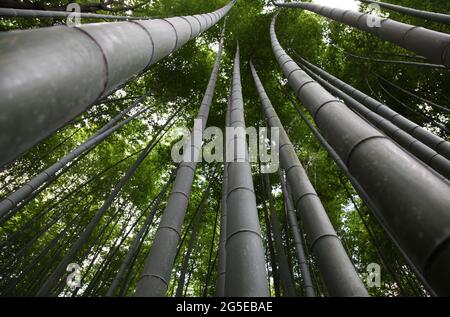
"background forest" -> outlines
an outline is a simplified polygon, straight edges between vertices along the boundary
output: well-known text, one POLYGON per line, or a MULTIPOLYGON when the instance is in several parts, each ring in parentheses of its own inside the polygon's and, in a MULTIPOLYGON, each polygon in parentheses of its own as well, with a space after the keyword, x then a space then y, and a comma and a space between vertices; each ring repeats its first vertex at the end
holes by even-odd
MULTIPOLYGON (((170 130, 175 131, 177 127, 192 127, 212 70, 223 21, 151 67, 148 71, 81 115, 0 171, 0 198, 4 197, 87 139, 111 119, 139 98, 141 104, 152 109, 117 131, 65 169, 52 184, 42 190, 13 217, 5 221, 0 228, 0 292, 2 296, 33 295, 46 279, 111 191, 152 137, 171 115, 180 109, 170 130)), ((333 224, 361 278, 365 281, 369 263, 378 263, 381 267, 381 287, 367 288, 371 296, 425 296, 429 295, 358 196, 349 182, 313 135, 285 94, 286 82, 274 57, 270 43, 269 26, 275 8, 269 1, 239 0, 229 12, 225 31, 224 50, 220 73, 207 126, 223 127, 237 40, 241 51, 241 70, 246 126, 266 127, 249 65, 252 60, 268 94, 333 224)), ((427 62, 423 58, 373 36, 303 10, 280 10, 276 28, 279 41, 293 59, 301 56, 371 96, 384 102, 396 111, 448 140, 449 117, 435 107, 410 95, 408 91, 439 104, 450 106, 450 74, 448 70, 398 62, 427 62)), ((174 133, 165 133, 102 218, 93 235, 73 261, 81 266, 81 288, 70 289, 63 280, 53 294, 62 296, 104 296, 120 266, 152 203, 168 180, 175 166, 170 157, 171 147, 180 137, 174 133)), ((198 167, 167 296, 175 296, 184 259, 191 239, 195 239, 187 267, 182 296, 214 296, 217 273, 222 164, 202 162, 198 167), (198 212, 201 202, 205 207, 202 213, 198 212)), ((226 4, 228 0, 142 0, 112 1, 79 0, 83 11, 90 12, 151 17, 167 17, 210 12, 226 4)), ((273 241, 267 230, 269 202, 265 189, 269 183, 260 175, 257 163, 252 168, 262 234, 264 242, 271 295, 285 295, 279 284, 279 271, 270 251, 273 241)), ((300 271, 295 254, 294 242, 289 228, 278 173, 270 174, 270 186, 289 264, 294 276, 297 296, 304 295, 300 271)), ((114 295, 132 296, 170 189, 165 194, 139 250, 127 271, 126 279, 114 295)), ((57 19, 0 18, 0 31, 59 25, 65 21, 57 19)), ((66 7, 66 1, 30 1, 0 0, 0 7, 8 7, 56 10, 66 7)), ((450 14, 450 1, 388 0, 393 3, 414 8, 450 14)), ((450 27, 384 10, 382 14, 403 22, 449 33, 450 27)), ((312 269, 314 284, 320 297, 327 295, 310 252, 306 249, 312 269)), ((99 22, 82 18, 82 23, 99 22)))

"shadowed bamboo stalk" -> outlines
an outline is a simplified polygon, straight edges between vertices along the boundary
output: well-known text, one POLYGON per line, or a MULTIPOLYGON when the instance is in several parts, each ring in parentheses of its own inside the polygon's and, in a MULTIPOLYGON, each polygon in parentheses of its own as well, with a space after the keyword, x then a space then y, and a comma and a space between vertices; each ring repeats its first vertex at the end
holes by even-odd
MULTIPOLYGON (((71 196, 80 191, 92 182, 100 178, 101 179, 105 176, 101 176, 106 173, 123 162, 134 156, 139 153, 144 149, 141 149, 117 161, 91 177, 87 180, 78 185, 73 189, 67 188, 63 188, 63 191, 57 193, 53 199, 51 200, 52 204, 47 204, 43 206, 41 210, 37 214, 33 215, 31 219, 27 220, 24 225, 19 228, 4 241, 0 244, 0 249, 11 244, 14 241, 26 230, 28 230, 56 206, 67 199, 71 196), (61 199, 58 197, 68 191, 61 199)), ((0 223, 3 221, 3 217, 0 223)))
POLYGON ((280 150, 280 160, 282 168, 287 171, 287 180, 291 187, 295 206, 301 213, 308 241, 317 261, 323 281, 330 296, 368 296, 367 292, 346 252, 331 223, 324 208, 303 167, 298 158, 294 148, 289 139, 266 93, 252 64, 251 63, 252 72, 259 95, 263 111, 271 127, 275 127, 279 129, 280 142, 279 146, 280 150))
POLYGON ((250 297, 269 297, 263 245, 261 235, 250 163, 245 132, 244 106, 241 82, 239 45, 237 45, 233 71, 230 110, 230 128, 244 132, 229 135, 226 141, 226 145, 229 149, 226 162, 228 166, 227 211, 226 269, 225 290, 225 296, 250 297), (239 153, 238 148, 243 148, 243 153, 239 153), (229 148, 234 144, 233 151, 229 148))
POLYGON ((376 234, 374 233, 365 217, 363 212, 356 201, 353 194, 349 190, 345 182, 341 177, 339 180, 346 193, 348 198, 352 203, 359 217, 369 236, 369 240, 373 245, 384 266, 393 280, 397 285, 396 285, 399 289, 400 296, 404 297, 406 293, 402 284, 400 280, 392 267, 392 263, 386 260, 386 256, 381 247, 378 239, 376 234))
POLYGON ((131 78, 170 54, 215 24, 228 13, 236 0, 233 0, 222 8, 207 14, 161 19, 86 24, 76 27, 58 26, 0 33, 0 59, 2 63, 2 75, 0 79, 0 95, 6 97, 1 99, 0 107, 2 111, 0 118, 0 166, 6 164, 86 110, 100 98, 131 78))
POLYGON ((410 262, 415 264, 417 270, 422 273, 435 292, 440 295, 450 294, 450 272, 445 269, 450 261, 450 251, 448 225, 450 221, 448 210, 450 203, 450 183, 430 170, 415 158, 409 155, 392 141, 383 135, 331 95, 301 69, 283 49, 275 36, 275 16, 271 25, 271 40, 274 54, 296 96, 305 106, 322 132, 324 137, 335 150, 348 167, 351 174, 356 178, 377 207, 377 216, 397 242, 404 253, 408 255, 410 262))
MULTIPOLYGON (((363 200, 366 205, 372 212, 379 224, 383 226, 383 222, 376 216, 381 213, 376 211, 377 207, 370 198, 356 179, 350 172, 344 162, 309 120, 304 112, 300 108, 299 106, 287 92, 288 91, 284 91, 285 95, 296 109, 298 113, 305 122, 313 134, 335 162, 336 164, 347 177, 358 194, 361 199, 363 200)), ((408 257, 399 247, 397 243, 387 230, 383 227, 386 231, 387 234, 394 244, 398 247, 400 252, 405 258, 407 262, 410 266, 414 268, 414 265, 410 262, 408 257)), ((415 272, 424 284, 424 285, 430 293, 434 294, 425 280, 424 280, 422 275, 417 270, 415 272)), ((289 186, 287 186, 288 191, 289 193, 289 186)))
POLYGON ((321 78, 313 72, 305 67, 302 69, 331 93, 345 101, 348 106, 371 124, 379 129, 395 141, 407 151, 419 159, 437 172, 448 179, 450 179, 450 161, 404 131, 379 115, 373 112, 357 101, 339 89, 321 78))
POLYGON ((450 143, 442 138, 437 136, 394 111, 386 105, 380 102, 358 90, 309 62, 303 58, 300 58, 302 63, 306 66, 341 90, 366 106, 371 110, 394 124, 446 158, 450 160, 450 143))
MULTIPOLYGON (((132 221, 133 213, 130 212, 127 218, 120 224, 121 228, 118 234, 114 237, 113 241, 110 246, 106 257, 102 259, 94 275, 90 281, 83 295, 93 295, 98 287, 103 281, 102 277, 104 272, 114 257, 129 235, 143 216, 142 212, 135 221, 132 221)), ((91 262, 86 271, 86 274, 93 268, 97 258, 99 258, 102 250, 105 245, 103 242, 97 252, 92 258, 91 262)), ((77 291, 73 293, 74 297, 78 291, 78 289, 75 290, 77 291)), ((83 277, 82 279, 81 285, 83 285, 83 277)), ((104 242, 107 243, 109 239, 104 242)), ((114 228, 112 232, 114 233, 114 228)))
MULTIPOLYGON (((227 194, 228 178, 228 165, 226 162, 226 141, 227 137, 225 136, 224 144, 223 159, 224 162, 223 167, 223 174, 222 191, 220 217, 220 229, 218 251, 218 274, 216 282, 215 297, 224 297, 225 291, 226 260, 226 231, 227 211, 226 198, 227 194)), ((231 93, 232 83, 231 83, 228 97, 227 108, 225 114, 225 127, 229 126, 229 111, 231 100, 231 93)), ((226 136, 226 130, 225 133, 226 136)))
POLYGON ((221 36, 219 48, 211 75, 197 117, 201 122, 202 126, 193 130, 191 134, 189 151, 196 153, 190 157, 190 162, 181 161, 172 190, 148 255, 145 261, 145 265, 137 285, 135 296, 141 297, 162 296, 166 294, 169 282, 170 275, 177 252, 177 248, 180 238, 181 229, 185 216, 197 164, 199 150, 198 141, 194 138, 199 138, 198 134, 202 134, 206 126, 211 105, 219 72, 222 55, 225 27, 224 25, 221 36))
MULTIPOLYGON (((19 228, 6 240, 2 243, 1 247, 5 252, 8 247, 14 252, 14 257, 11 257, 4 265, 0 266, 0 272, 7 276, 8 268, 19 272, 22 269, 21 260, 26 260, 27 250, 37 243, 53 229, 53 226, 61 222, 61 221, 67 213, 65 211, 77 208, 91 194, 102 190, 101 188, 97 187, 84 192, 84 196, 76 199, 65 204, 63 210, 56 211, 48 215, 47 219, 40 223, 35 223, 39 218, 29 220, 34 220, 26 226, 26 230, 19 228), (23 241, 16 241, 20 246, 22 243, 26 244, 18 249, 15 242, 19 236, 28 235, 32 232, 31 239, 23 241)), ((28 261, 22 261, 22 264, 26 264, 28 261)), ((43 215, 47 214, 45 209, 43 215)))

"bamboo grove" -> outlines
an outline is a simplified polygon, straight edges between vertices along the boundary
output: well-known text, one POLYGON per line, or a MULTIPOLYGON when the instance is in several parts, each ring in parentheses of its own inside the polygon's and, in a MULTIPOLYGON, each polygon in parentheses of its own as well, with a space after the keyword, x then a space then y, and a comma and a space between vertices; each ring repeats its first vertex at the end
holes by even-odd
POLYGON ((6 6, 0 1, 0 234, 0 296, 121 296, 285 297, 450 296, 450 148, 449 137, 450 89, 450 4, 437 0, 425 2, 414 0, 354 2, 354 7, 325 7, 321 1, 299 1, 227 0, 79 1, 81 25, 65 25, 73 15, 64 1, 8 1, 6 6), (229 133, 234 129, 259 131, 258 155, 263 149, 279 157, 277 169, 269 171, 264 160, 252 157, 250 136, 229 133), (207 162, 201 156, 207 151, 218 160, 207 162), (223 131, 223 138, 210 131, 211 126, 223 131), (174 153, 175 145, 183 143, 183 153, 174 153), (228 145, 245 144, 242 152, 228 145))

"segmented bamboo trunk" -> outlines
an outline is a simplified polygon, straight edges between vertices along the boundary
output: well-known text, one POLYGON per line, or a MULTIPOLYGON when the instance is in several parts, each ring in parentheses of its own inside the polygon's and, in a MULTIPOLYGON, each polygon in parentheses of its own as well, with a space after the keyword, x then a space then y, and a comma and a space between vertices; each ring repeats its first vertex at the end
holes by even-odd
POLYGON ((386 9, 390 10, 411 16, 425 19, 431 21, 437 22, 439 23, 450 24, 450 15, 440 13, 432 12, 405 7, 398 5, 378 1, 368 0, 359 0, 362 2, 369 4, 374 4, 386 9))
MULTIPOLYGON (((261 237, 256 201, 246 139, 245 135, 237 133, 227 138, 226 145, 230 151, 227 158, 228 170, 227 207, 226 272, 225 287, 225 296, 252 297, 269 297, 263 245, 261 237), (245 147, 243 153, 238 153, 237 149, 240 145, 245 147), (232 154, 230 148, 232 142, 235 146, 232 154)), ((239 46, 237 46, 233 69, 233 78, 229 111, 230 115, 230 128, 245 130, 244 109, 240 72, 240 65, 239 46)))
POLYGON ((320 15, 370 33, 382 39, 398 45, 426 57, 436 63, 444 65, 450 69, 450 35, 424 28, 395 21, 395 20, 372 16, 372 15, 355 11, 329 7, 313 3, 301 2, 291 2, 289 3, 274 3, 277 7, 299 8, 314 12, 320 15))
POLYGON ((0 65, 2 75, 0 79, 1 112, 0 119, 0 166, 12 160, 84 111, 91 105, 130 78, 146 69, 211 27, 229 12, 235 1, 234 0, 222 8, 211 13, 182 17, 175 17, 163 19, 87 24, 76 27, 59 26, 0 33, 0 65))
POLYGON ((324 80, 310 70, 305 67, 302 69, 322 85, 326 89, 331 93, 345 101, 345 102, 350 108, 363 117, 369 122, 394 140, 406 150, 436 171, 448 179, 450 179, 450 161, 436 152, 401 129, 370 110, 353 98, 324 80))
POLYGON ((281 165, 287 172, 287 180, 291 187, 295 206, 301 213, 308 241, 311 249, 317 260, 321 275, 329 296, 369 296, 345 250, 332 225, 322 204, 305 171, 298 158, 294 148, 290 141, 288 136, 272 105, 252 64, 251 65, 253 77, 259 94, 262 108, 270 126, 278 128, 280 141, 280 161, 281 165))
MULTIPOLYGON (((304 112, 300 108, 297 102, 294 101, 287 91, 284 93, 308 127, 312 133, 334 161, 339 168, 348 179, 349 180, 359 196, 378 221, 377 215, 382 214, 377 210, 378 206, 374 204, 363 188, 349 170, 345 163, 310 121, 304 112)), ((435 295, 434 291, 432 290, 419 271, 415 270, 414 264, 410 262, 403 250, 399 248, 400 253, 405 259, 407 263, 414 271, 419 279, 423 284, 428 292, 435 295)), ((398 246, 395 239, 391 235, 389 230, 386 230, 387 235, 396 246, 398 246)), ((400 292, 403 297, 404 294, 404 289, 400 283, 399 285, 400 292)), ((383 252, 379 253, 379 254, 384 264, 385 262, 385 257, 383 252)), ((388 262, 387 262, 388 271, 391 272, 391 268, 388 262)), ((377 244, 374 239, 374 244, 379 252, 377 244)), ((385 224, 379 220, 379 224, 383 225, 385 224)), ((423 294, 422 288, 418 293, 423 294)), ((345 184, 341 182, 344 188, 346 188, 345 184)), ((366 224, 365 219, 362 224, 366 224)), ((369 227, 369 237, 371 231, 369 227)), ((394 280, 397 280, 395 275, 394 280)), ((288 192, 290 191, 288 187, 288 192)))
MULTIPOLYGON (((187 207, 194 177, 198 157, 192 157, 190 162, 181 161, 171 193, 154 238, 154 240, 146 259, 143 271, 137 285, 135 296, 141 297, 162 296, 166 295, 173 263, 177 252, 177 248, 180 238, 180 233, 187 207)), ((211 105, 219 72, 222 55, 225 26, 222 31, 219 48, 211 75, 198 114, 197 119, 202 120, 201 132, 193 130, 191 136, 191 142, 195 137, 199 138, 198 133, 202 133, 206 126, 211 105)), ((191 144, 192 151, 198 154, 200 150, 196 144, 191 144)))
MULTIPOLYGON (((374 215, 380 214, 377 210, 377 208, 359 183, 349 171, 346 165, 336 152, 323 137, 315 127, 309 120, 306 115, 288 93, 284 93, 295 108, 313 134, 322 146, 328 153, 351 183, 359 196, 364 202, 367 207, 371 210, 374 215)), ((391 263, 387 262, 385 255, 379 247, 376 239, 372 239, 372 240, 384 264, 398 285, 400 291, 400 295, 403 296, 406 294, 403 286, 394 270, 392 270, 391 263)), ((364 225, 368 231, 369 235, 375 238, 371 232, 370 228, 367 226, 367 222, 363 219, 363 215, 358 212, 364 225)), ((432 292, 426 282, 420 274, 418 277, 424 284, 429 292, 432 292)), ((387 233, 395 245, 396 242, 389 233, 389 230, 387 233)), ((413 294, 424 294, 421 288, 418 293, 416 292, 413 294)), ((406 257, 400 248, 401 254, 408 260, 407 255, 406 257)), ((407 262, 413 268, 414 268, 413 263, 407 262)), ((344 187, 347 191, 345 184, 341 182, 344 187)))
POLYGON ((450 143, 442 138, 419 126, 413 122, 391 109, 386 105, 380 102, 360 91, 348 84, 318 67, 301 58, 302 63, 306 66, 341 90, 360 102, 366 106, 371 110, 394 124, 444 157, 450 161, 450 143))
POLYGON ((409 259, 423 275, 437 294, 444 295, 450 294, 450 272, 444 268, 450 263, 450 249, 449 240, 450 214, 447 209, 450 204, 450 186, 448 181, 431 171, 416 159, 407 154, 389 139, 376 130, 329 93, 298 67, 280 45, 275 34, 275 16, 271 25, 271 37, 273 50, 277 60, 297 97, 306 107, 323 133, 324 137, 335 150, 364 189, 381 213, 376 215, 409 259))

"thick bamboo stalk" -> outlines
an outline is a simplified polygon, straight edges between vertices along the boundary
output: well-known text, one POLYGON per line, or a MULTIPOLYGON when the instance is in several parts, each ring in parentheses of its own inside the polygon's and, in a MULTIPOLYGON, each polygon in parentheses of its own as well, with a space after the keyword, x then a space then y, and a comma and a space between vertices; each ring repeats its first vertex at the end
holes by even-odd
POLYGON ((280 142, 280 161, 282 168, 288 172, 286 174, 287 180, 291 187, 295 206, 301 213, 309 245, 317 260, 323 281, 330 296, 369 296, 333 227, 322 204, 305 171, 301 164, 285 130, 275 111, 253 66, 251 65, 253 76, 260 98, 262 109, 271 127, 277 127, 279 130, 280 142))
POLYGON ((366 106, 371 110, 394 124, 441 155, 450 160, 450 143, 442 138, 437 136, 421 127, 393 110, 386 105, 380 102, 358 90, 341 80, 309 62, 301 57, 302 63, 306 66, 341 90, 366 106))
POLYGON ((275 35, 275 17, 271 25, 272 47, 277 60, 297 97, 306 107, 321 130, 326 140, 336 151, 380 211, 378 217, 410 260, 425 277, 436 293, 441 295, 450 294, 450 272, 444 268, 450 264, 450 249, 449 240, 450 214, 447 209, 450 204, 450 186, 448 181, 431 171, 415 158, 405 153, 399 146, 376 130, 354 113, 343 103, 335 98, 298 67, 280 45, 275 35))
MULTIPOLYGON (((356 179, 350 172, 348 168, 344 162, 320 133, 309 120, 304 112, 300 108, 299 106, 287 92, 284 92, 286 96, 310 129, 313 134, 335 162, 336 164, 347 177, 359 196, 364 202, 380 225, 385 229, 388 236, 396 247, 397 247, 409 266, 412 268, 425 287, 428 292, 434 296, 435 294, 423 277, 421 273, 415 268, 414 264, 410 261, 408 257, 400 247, 388 230, 384 227, 384 223, 376 216, 382 213, 377 211, 378 206, 376 206, 356 179)), ((380 253, 382 258, 384 253, 380 253)))
MULTIPOLYGON (((172 190, 148 255, 136 289, 135 296, 141 297, 164 296, 167 291, 170 275, 177 252, 177 248, 180 238, 180 234, 186 211, 197 164, 197 157, 193 157, 195 158, 189 162, 181 161, 172 190)), ((202 120, 202 124, 201 131, 193 131, 191 135, 192 141, 194 134, 202 133, 206 126, 211 105, 219 72, 222 55, 225 26, 224 26, 217 55, 211 75, 198 114, 197 118, 202 120)), ((194 153, 199 151, 195 144, 191 144, 194 153)))
POLYGON ((345 101, 346 105, 367 120, 372 125, 379 129, 399 144, 403 148, 440 174, 450 180, 450 161, 415 138, 379 115, 373 112, 357 101, 353 98, 331 84, 321 78, 313 72, 305 67, 302 69, 331 93, 345 101))
MULTIPOLYGON (((224 297, 225 291, 226 260, 226 231, 227 211, 226 198, 227 194, 228 178, 228 165, 226 162, 226 136, 224 142, 223 160, 224 162, 223 167, 222 186, 222 190, 220 217, 220 230, 218 250, 218 274, 216 282, 215 297, 224 297)), ((225 127, 229 126, 229 111, 231 100, 231 90, 232 86, 230 86, 230 89, 225 116, 225 127)))
MULTIPOLYGON (((226 266, 227 270, 225 284, 225 296, 250 297, 269 297, 264 251, 261 235, 250 163, 249 161, 247 144, 245 136, 236 134, 228 136, 226 144, 228 148, 232 142, 235 146, 234 152, 227 157, 228 171, 227 210, 227 234, 226 247, 227 261, 226 266), (240 145, 244 145, 244 153, 239 153, 236 149, 240 145)), ((241 82, 239 44, 236 49, 233 70, 230 110, 230 128, 245 130, 244 107, 241 82)))
POLYGON ((450 69, 450 35, 425 28, 403 23, 390 19, 372 16, 371 14, 337 8, 330 7, 308 2, 290 2, 288 3, 274 3, 277 7, 296 8, 301 8, 316 13, 320 15, 348 25, 363 31, 365 31, 385 40, 426 57, 435 63, 444 65, 450 69))
MULTIPOLYGON (((375 217, 379 222, 382 226, 383 224, 376 216, 381 212, 377 212, 377 208, 370 198, 356 179, 350 172, 348 168, 344 162, 330 145, 320 133, 309 120, 304 112, 300 109, 299 105, 295 102, 288 92, 284 92, 285 95, 296 109, 298 113, 305 122, 313 134, 317 139, 322 146, 328 153, 335 162, 340 169, 349 180, 359 196, 363 200, 366 205, 372 212, 375 217)), ((398 248, 398 245, 391 235, 387 232, 388 236, 398 248)), ((399 249, 400 253, 404 256, 407 261, 410 259, 407 257, 401 249, 399 249)), ((416 271, 419 275, 418 276, 425 284, 426 282, 420 274, 420 272, 416 271)), ((426 283, 427 290, 430 290, 429 286, 426 283)), ((414 268, 413 264, 409 262, 408 263, 414 268)), ((289 193, 289 187, 288 190, 289 193)))
POLYGON ((58 26, 0 33, 0 67, 2 75, 0 79, 1 111, 0 120, 0 167, 12 160, 87 109, 100 98, 120 85, 128 79, 141 72, 176 50, 212 26, 228 13, 236 0, 232 0, 229 4, 211 13, 190 16, 161 19, 87 24, 76 27, 58 26))

